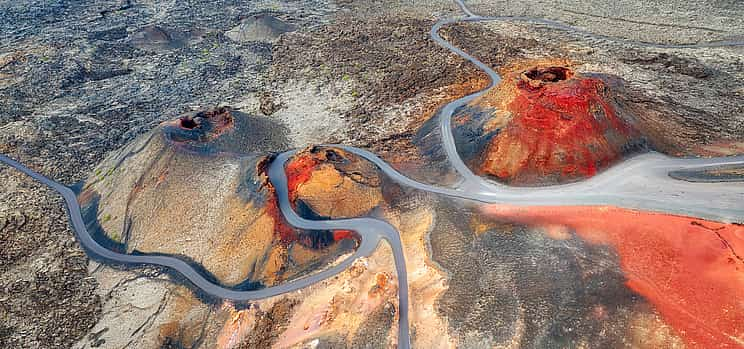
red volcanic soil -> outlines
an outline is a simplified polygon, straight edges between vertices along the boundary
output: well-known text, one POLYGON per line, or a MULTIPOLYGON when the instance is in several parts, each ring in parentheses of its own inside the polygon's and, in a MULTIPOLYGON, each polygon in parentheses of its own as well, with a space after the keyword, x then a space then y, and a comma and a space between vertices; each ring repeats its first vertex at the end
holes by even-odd
POLYGON ((274 224, 274 231, 282 243, 286 245, 298 240, 299 238, 297 231, 292 227, 286 223, 279 207, 275 189, 269 180, 267 172, 270 165, 271 159, 266 156, 257 166, 257 171, 264 179, 263 186, 267 191, 267 197, 265 205, 268 215, 273 218, 274 224))
POLYGON ((308 153, 301 153, 292 158, 287 164, 285 168, 285 172, 287 176, 287 185, 290 202, 294 204, 297 197, 297 190, 300 185, 308 181, 311 177, 313 172, 320 163, 320 160, 308 153))
POLYGON ((568 182, 592 176, 620 158, 629 145, 637 142, 640 134, 619 113, 608 82, 597 76, 584 76, 562 66, 537 66, 508 73, 493 93, 486 95, 480 103, 495 105, 498 111, 486 126, 492 129, 501 128, 487 146, 480 160, 480 172, 494 176, 506 183, 520 185, 539 184, 543 182, 568 182))
MULTIPOLYGON (((294 205, 298 196, 297 190, 300 185, 307 182, 311 177, 313 173, 324 160, 322 156, 320 157, 309 152, 301 152, 288 161, 285 168, 287 179, 288 194, 290 202, 294 205)), ((298 237, 294 230, 288 227, 285 223, 278 223, 277 229, 283 241, 290 242, 297 239, 298 237)), ((339 241, 345 239, 357 239, 356 233, 346 230, 338 230, 333 232, 333 241, 339 241)), ((274 194, 272 197, 271 205, 275 208, 277 216, 276 221, 280 222, 284 221, 275 202, 274 194)))
POLYGON ((348 230, 335 230, 337 231, 333 231, 333 235, 334 241, 337 241, 345 239, 356 239, 357 237, 356 233, 352 231, 348 230))
POLYGON ((701 348, 736 348, 744 346, 744 225, 726 224, 687 217, 636 211, 612 207, 521 207, 502 205, 486 205, 484 209, 485 213, 507 221, 536 226, 543 226, 554 238, 568 238, 566 227, 588 242, 612 246, 619 256, 622 269, 627 279, 627 286, 642 296, 654 305, 665 321, 674 328, 690 347, 701 348))

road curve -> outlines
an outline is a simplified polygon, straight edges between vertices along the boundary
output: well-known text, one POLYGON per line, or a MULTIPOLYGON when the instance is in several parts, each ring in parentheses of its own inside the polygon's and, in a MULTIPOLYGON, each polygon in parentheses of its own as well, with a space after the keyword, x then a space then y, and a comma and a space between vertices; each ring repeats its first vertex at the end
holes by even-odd
POLYGON ((744 166, 744 156, 716 158, 673 158, 654 152, 637 155, 589 179, 574 183, 542 187, 513 187, 492 183, 481 179, 473 185, 454 188, 441 187, 417 182, 402 174, 371 152, 348 146, 334 145, 374 163, 390 178, 401 185, 437 194, 485 203, 531 206, 611 206, 704 218, 729 223, 744 223, 744 182, 692 182, 673 178, 668 173, 679 171, 702 170, 724 166, 744 166))
POLYGON ((408 313, 408 289, 404 256, 398 232, 393 226, 384 221, 371 218, 357 218, 321 221, 307 220, 297 215, 289 202, 284 164, 294 152, 290 151, 279 155, 272 163, 269 169, 269 179, 275 188, 281 211, 288 223, 298 228, 312 230, 354 230, 362 237, 360 245, 354 253, 339 263, 317 273, 279 285, 251 291, 240 291, 227 288, 208 280, 188 263, 175 257, 159 255, 135 255, 118 253, 101 246, 91 235, 86 227, 76 195, 70 188, 38 173, 11 158, 0 154, 0 161, 20 171, 57 192, 63 197, 71 224, 78 240, 84 249, 92 258, 111 263, 133 265, 155 265, 169 268, 176 271, 207 295, 221 299, 237 301, 246 301, 266 298, 301 289, 334 276, 345 270, 358 258, 370 255, 377 247, 381 239, 387 239, 392 247, 397 274, 399 278, 399 317, 400 323, 399 348, 409 348, 408 313))
MULTIPOLYGON (((367 255, 375 249, 379 241, 377 233, 364 240, 354 254, 340 263, 318 273, 277 286, 251 291, 240 291, 229 289, 205 279, 200 273, 187 263, 175 257, 158 255, 135 255, 118 253, 101 246, 91 235, 85 225, 75 193, 68 187, 52 180, 28 168, 7 156, 0 154, 0 161, 22 172, 59 193, 64 199, 72 227, 83 248, 94 258, 102 261, 134 265, 156 265, 170 268, 180 273, 195 286, 207 294, 218 298, 239 301, 244 301, 265 298, 300 289, 333 276, 345 270, 356 258, 367 255)), ((299 224, 305 221, 294 214, 282 210, 289 220, 299 224)), ((376 223, 373 227, 377 229, 388 229, 392 227, 376 223)), ((317 229, 327 229, 318 224, 309 224, 317 229)), ((343 222, 333 223, 329 221, 327 226, 341 225, 343 222)))
POLYGON ((463 0, 455 0, 455 2, 463 13, 467 16, 470 17, 475 17, 476 15, 472 12, 471 11, 464 2, 463 0))

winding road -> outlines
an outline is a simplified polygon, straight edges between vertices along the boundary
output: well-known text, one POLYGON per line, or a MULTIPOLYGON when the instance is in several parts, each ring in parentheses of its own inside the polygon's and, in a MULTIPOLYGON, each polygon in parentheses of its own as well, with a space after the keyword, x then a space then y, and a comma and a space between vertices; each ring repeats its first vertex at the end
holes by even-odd
MULTIPOLYGON (((570 184, 535 188, 511 187, 489 181, 472 173, 458 155, 451 127, 451 119, 455 110, 476 98, 498 83, 501 78, 493 69, 442 39, 438 32, 443 26, 457 22, 498 21, 519 21, 548 26, 596 39, 657 48, 697 48, 731 46, 744 46, 744 42, 724 41, 691 45, 663 45, 634 42, 590 33, 550 20, 522 17, 484 17, 473 14, 461 0, 455 0, 466 17, 438 21, 431 29, 431 37, 440 45, 469 61, 488 74, 492 82, 485 89, 447 104, 438 115, 444 149, 452 166, 461 176, 461 181, 453 188, 433 186, 417 182, 400 173, 374 154, 365 150, 342 145, 334 145, 364 158, 376 164, 382 172, 401 185, 424 191, 478 202, 536 206, 575 205, 607 205, 700 217, 723 222, 744 223, 744 184, 728 182, 716 183, 695 183, 671 178, 669 172, 699 170, 721 166, 744 165, 744 156, 703 159, 687 159, 673 158, 654 152, 636 156, 585 181, 570 184)), ((398 348, 410 348, 408 312, 408 287, 404 253, 399 234, 395 227, 383 220, 372 218, 358 218, 318 221, 301 218, 292 208, 288 195, 285 164, 296 151, 288 151, 278 155, 269 167, 269 179, 276 191, 281 212, 289 224, 297 228, 311 230, 354 230, 362 237, 360 245, 356 251, 339 263, 317 273, 276 286, 252 291, 236 291, 211 282, 186 262, 171 256, 121 254, 105 248, 95 241, 86 228, 77 199, 73 190, 32 170, 7 156, 0 154, 0 161, 22 172, 59 193, 64 199, 74 231, 81 245, 91 257, 108 262, 132 265, 156 265, 170 268, 178 272, 203 292, 213 297, 238 301, 257 300, 297 290, 337 275, 351 265, 358 258, 370 255, 384 239, 392 246, 398 280, 399 314, 398 348)))

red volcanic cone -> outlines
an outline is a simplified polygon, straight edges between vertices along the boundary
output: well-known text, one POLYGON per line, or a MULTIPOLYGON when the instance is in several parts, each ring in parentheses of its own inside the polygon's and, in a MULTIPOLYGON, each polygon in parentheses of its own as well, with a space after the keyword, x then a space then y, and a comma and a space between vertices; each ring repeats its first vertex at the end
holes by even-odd
POLYGON ((619 159, 626 150, 639 143, 640 135, 629 123, 626 118, 621 117, 609 82, 597 76, 583 76, 566 67, 551 65, 543 65, 508 73, 496 89, 477 102, 495 107, 498 111, 486 125, 486 131, 501 129, 490 141, 480 159, 480 173, 494 176, 504 182, 519 185, 568 182, 592 176, 619 159))

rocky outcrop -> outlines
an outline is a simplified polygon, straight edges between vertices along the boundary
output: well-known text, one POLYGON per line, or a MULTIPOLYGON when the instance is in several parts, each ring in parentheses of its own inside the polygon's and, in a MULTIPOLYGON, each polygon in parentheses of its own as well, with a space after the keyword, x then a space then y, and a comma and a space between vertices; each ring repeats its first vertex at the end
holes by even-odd
POLYGON ((226 36, 235 42, 244 43, 256 41, 261 42, 272 42, 279 38, 280 35, 284 33, 294 31, 296 27, 268 14, 255 15, 243 20, 239 25, 230 30, 225 33, 226 36))

